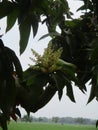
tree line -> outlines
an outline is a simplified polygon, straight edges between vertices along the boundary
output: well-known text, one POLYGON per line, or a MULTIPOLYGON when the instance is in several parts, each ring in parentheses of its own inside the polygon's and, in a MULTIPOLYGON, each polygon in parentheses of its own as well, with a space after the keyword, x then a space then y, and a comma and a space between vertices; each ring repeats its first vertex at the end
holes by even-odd
POLYGON ((83 125, 95 125, 96 121, 97 120, 87 118, 77 117, 76 118, 70 117, 50 117, 52 118, 44 117, 37 117, 25 115, 20 119, 19 120, 19 121, 24 122, 29 122, 33 123, 31 122, 40 123, 38 122, 45 123, 58 123, 64 125, 64 124, 68 124, 83 125))

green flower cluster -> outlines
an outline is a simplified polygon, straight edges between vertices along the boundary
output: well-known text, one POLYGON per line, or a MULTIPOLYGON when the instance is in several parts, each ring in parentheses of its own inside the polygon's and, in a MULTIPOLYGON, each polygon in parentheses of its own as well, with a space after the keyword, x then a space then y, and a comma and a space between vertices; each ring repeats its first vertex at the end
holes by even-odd
POLYGON ((49 44, 47 48, 46 47, 42 56, 33 49, 31 50, 36 59, 30 57, 30 58, 34 63, 35 61, 35 65, 31 65, 29 66, 33 69, 42 71, 44 73, 51 73, 56 71, 60 69, 59 65, 58 67, 57 64, 57 63, 62 53, 62 48, 57 49, 59 50, 54 51, 52 48, 51 44, 49 44))

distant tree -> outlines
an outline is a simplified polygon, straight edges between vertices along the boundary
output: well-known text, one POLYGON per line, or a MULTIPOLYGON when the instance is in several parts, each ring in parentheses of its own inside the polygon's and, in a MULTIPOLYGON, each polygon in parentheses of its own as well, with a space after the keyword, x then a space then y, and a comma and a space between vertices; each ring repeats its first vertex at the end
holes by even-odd
POLYGON ((27 122, 32 122, 33 121, 33 117, 32 116, 24 115, 21 120, 27 122))
POLYGON ((23 71, 20 63, 18 59, 13 50, 9 49, 3 43, 0 39, 0 123, 3 130, 7 130, 7 121, 12 117, 15 121, 17 117, 16 115, 21 116, 19 110, 16 106, 20 105, 28 112, 26 113, 34 112, 46 105, 51 99, 55 94, 58 90, 58 96, 60 100, 62 98, 64 86, 65 88, 66 86, 67 94, 71 101, 75 102, 73 91, 72 82, 74 82, 77 87, 84 93, 87 91, 86 84, 89 80, 91 85, 91 92, 88 101, 88 103, 92 101, 95 97, 98 101, 98 0, 83 0, 83 5, 77 11, 81 11, 85 12, 77 19, 73 19, 70 10, 67 0, 0 0, 0 19, 7 16, 7 23, 6 32, 8 32, 14 25, 18 20, 20 39, 19 43, 20 47, 20 55, 24 52, 28 44, 30 33, 32 28, 34 38, 37 34, 40 23, 45 24, 48 30, 48 34, 44 35, 40 39, 50 36, 51 38, 47 48, 42 57, 36 52, 32 49, 32 53, 36 56, 36 60, 31 58, 31 60, 35 61, 35 66, 30 65, 27 70, 23 71), (57 31, 57 27, 59 28, 60 32, 57 31))
POLYGON ((52 117, 52 122, 57 123, 58 123, 59 119, 59 117, 52 117))
POLYGON ((40 116, 38 119, 39 122, 42 122, 43 120, 42 116, 41 118, 40 116))

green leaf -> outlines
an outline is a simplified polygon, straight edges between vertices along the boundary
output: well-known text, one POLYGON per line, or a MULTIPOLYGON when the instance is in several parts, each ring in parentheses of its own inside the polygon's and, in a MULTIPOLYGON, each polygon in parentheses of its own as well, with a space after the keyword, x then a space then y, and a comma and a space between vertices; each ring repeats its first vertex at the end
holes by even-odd
POLYGON ((62 67, 63 68, 70 70, 74 72, 76 71, 76 66, 73 64, 65 61, 61 59, 59 59, 57 63, 57 65, 62 67))
POLYGON ((93 5, 91 1, 87 0, 86 3, 76 10, 78 11, 90 9, 92 12, 93 10, 93 5))
POLYGON ((61 70, 68 78, 69 79, 75 82, 77 82, 77 80, 75 74, 76 70, 76 66, 73 64, 67 62, 61 59, 59 59, 57 63, 57 66, 61 67, 61 70))
POLYGON ((72 84, 70 80, 69 80, 64 76, 66 86, 67 92, 68 93, 66 93, 68 97, 69 97, 72 102, 75 102, 74 94, 73 93, 72 84))
POLYGON ((6 32, 8 32, 14 25, 16 21, 18 14, 18 13, 17 9, 13 10, 7 17, 7 23, 6 32))
POLYGON ((39 24, 39 20, 37 16, 35 15, 32 16, 32 22, 31 20, 33 31, 33 37, 35 37, 37 33, 38 29, 38 24, 39 26, 38 22, 39 24))
POLYGON ((27 17, 23 22, 22 21, 20 25, 19 25, 20 39, 20 54, 22 54, 25 50, 27 46, 30 34, 31 30, 31 23, 27 17))
POLYGON ((92 86, 90 91, 90 95, 88 99, 87 104, 89 103, 95 98, 96 94, 96 89, 97 91, 96 86, 92 86))
POLYGON ((46 34, 39 38, 41 39, 38 40, 41 40, 48 37, 48 36, 52 37, 55 36, 59 36, 60 34, 56 32, 52 32, 47 34, 46 34))
POLYGON ((91 82, 91 86, 90 95, 87 103, 91 102, 98 94, 98 65, 93 68, 93 73, 91 82))
POLYGON ((55 73, 57 74, 52 74, 53 76, 53 78, 55 82, 58 92, 59 100, 61 100, 63 94, 63 90, 65 83, 63 77, 62 79, 62 74, 59 72, 55 73))

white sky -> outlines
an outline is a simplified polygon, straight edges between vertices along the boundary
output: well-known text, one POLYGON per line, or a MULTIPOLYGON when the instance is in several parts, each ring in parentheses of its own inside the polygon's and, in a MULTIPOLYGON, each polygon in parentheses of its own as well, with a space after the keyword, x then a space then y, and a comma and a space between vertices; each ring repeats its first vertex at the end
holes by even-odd
MULTIPOLYGON (((70 116, 68 117, 83 117, 97 119, 98 117, 98 102, 95 100, 94 100, 90 103, 87 106, 86 104, 88 99, 90 88, 89 84, 88 86, 87 84, 88 88, 88 93, 84 95, 75 85, 73 88, 74 92, 76 101, 76 103, 72 103, 66 95, 66 89, 64 89, 64 93, 61 101, 58 100, 58 95, 56 94, 50 102, 44 107, 37 112, 33 114, 33 116, 40 117, 51 117, 55 116, 64 117, 70 116)), ((2 34, 3 32, 4 36, 2 38, 6 46, 7 46, 14 50, 19 58, 21 62, 24 69, 26 69, 27 68, 30 61, 29 57, 31 56, 31 47, 40 53, 42 53, 45 47, 47 47, 47 44, 49 40, 49 38, 45 38, 44 40, 38 41, 38 40, 42 35, 47 33, 45 26, 41 26, 37 35, 33 40, 32 37, 32 33, 29 40, 29 44, 26 50, 22 56, 19 55, 19 33, 17 29, 18 27, 17 23, 12 30, 5 34, 5 30, 6 24, 5 19, 1 19, 3 20, 0 20, 0 28, 1 26, 0 34, 2 34)), ((77 8, 77 6, 79 6, 83 3, 76 0, 68 0, 70 4, 70 7, 73 13, 77 8)), ((75 13, 75 17, 79 16, 79 13, 75 13)), ((24 110, 22 110, 23 115, 24 114, 24 110)))

